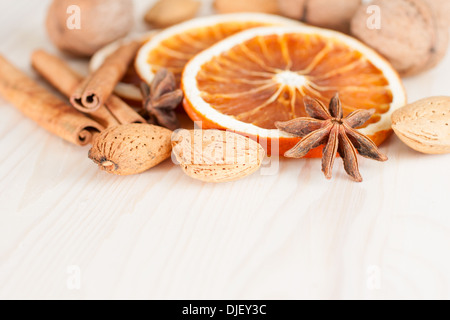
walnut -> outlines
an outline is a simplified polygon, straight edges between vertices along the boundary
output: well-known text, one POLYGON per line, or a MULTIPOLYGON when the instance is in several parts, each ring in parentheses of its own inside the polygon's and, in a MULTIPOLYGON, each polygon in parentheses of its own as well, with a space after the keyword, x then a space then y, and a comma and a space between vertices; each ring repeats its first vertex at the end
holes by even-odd
POLYGON ((446 26, 450 27, 450 17, 449 19, 450 13, 450 0, 426 0, 428 4, 432 6, 437 13, 441 23, 446 26))
POLYGON ((98 50, 107 44, 124 36, 130 31, 133 25, 133 0, 54 0, 49 9, 46 22, 47 31, 50 38, 57 48, 63 51, 80 56, 91 56, 98 50), (79 14, 80 20, 79 29, 76 24, 76 15, 79 14), (78 6, 79 12, 76 11, 78 6))
POLYGON ((446 17, 441 10, 442 6, 435 0, 374 0, 369 4, 361 6, 357 11, 351 22, 351 30, 352 34, 385 56, 393 65, 402 76, 410 76, 418 74, 431 68, 439 63, 445 55, 448 47, 449 36, 446 17), (380 28, 368 28, 367 23, 369 16, 366 9, 370 5, 380 6, 381 12, 381 23, 380 28))

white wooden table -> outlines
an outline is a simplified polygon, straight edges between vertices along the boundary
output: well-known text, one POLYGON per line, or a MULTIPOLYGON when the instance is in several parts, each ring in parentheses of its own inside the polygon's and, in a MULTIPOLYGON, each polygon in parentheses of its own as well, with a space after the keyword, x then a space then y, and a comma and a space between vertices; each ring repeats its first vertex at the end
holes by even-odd
MULTIPOLYGON (((128 177, 118 177, 101 172, 87 157, 88 148, 75 147, 47 133, 4 101, 0 102, 0 298, 167 298, 220 299, 377 298, 450 298, 450 156, 424 156, 409 149, 393 136, 381 148, 391 159, 385 164, 361 159, 361 170, 365 180, 362 184, 352 183, 344 173, 342 164, 338 160, 332 181, 325 180, 320 170, 320 160, 283 160, 274 175, 256 174, 238 182, 215 185, 200 183, 187 177, 169 161, 144 174, 128 177)), ((31 75, 29 59, 32 50, 40 47, 56 52, 47 39, 43 23, 48 1, 19 0, 0 2, 0 52, 31 75)), ((436 70, 405 81, 410 101, 429 96, 449 94, 448 77, 450 58, 450 54, 436 70)), ((136 11, 141 11, 150 1, 140 1, 136 11)))

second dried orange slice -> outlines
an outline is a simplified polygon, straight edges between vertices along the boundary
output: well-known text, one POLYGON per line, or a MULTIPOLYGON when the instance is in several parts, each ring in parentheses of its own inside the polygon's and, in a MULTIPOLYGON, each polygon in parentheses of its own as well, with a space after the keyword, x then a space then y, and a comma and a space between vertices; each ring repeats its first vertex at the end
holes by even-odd
MULTIPOLYGON (((397 73, 387 61, 374 51, 353 38, 334 31, 305 26, 255 28, 242 32, 220 42, 199 54, 186 65, 182 78, 182 85, 185 95, 185 108, 189 116, 196 121, 201 121, 203 128, 229 129, 254 138, 266 145, 268 152, 282 154, 295 145, 299 139, 278 131, 275 127, 275 121, 286 121, 307 115, 302 101, 305 94, 318 99, 327 105, 334 94, 339 91, 345 114, 348 114, 356 109, 375 109, 376 113, 366 126, 359 130, 379 144, 383 142, 391 132, 391 115, 394 110, 406 104, 406 95, 401 81, 397 73)), ((317 151, 309 156, 320 156, 317 151)))

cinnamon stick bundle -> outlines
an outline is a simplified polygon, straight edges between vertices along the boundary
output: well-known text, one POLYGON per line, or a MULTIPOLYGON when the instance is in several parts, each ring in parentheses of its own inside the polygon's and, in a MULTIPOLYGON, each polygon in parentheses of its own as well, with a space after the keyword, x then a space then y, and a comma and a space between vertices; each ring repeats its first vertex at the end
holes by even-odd
POLYGON ((15 67, 8 61, 4 57, 0 55, 0 94, 19 109, 25 115, 37 123, 46 130, 76 145, 85 145, 90 143, 95 135, 99 133, 103 128, 100 124, 81 113, 73 108, 41 86, 15 67))
MULTIPOLYGON (((42 50, 37 50, 32 55, 32 65, 35 70, 54 87, 68 98, 73 91, 83 80, 82 76, 77 73, 63 60, 42 50)), ((89 113, 90 116, 101 124, 106 128, 119 124, 140 123, 147 123, 144 119, 127 104, 115 95, 111 95, 105 105, 101 105, 96 111, 89 113)))
POLYGON ((74 91, 71 96, 70 100, 74 107, 83 112, 93 112, 103 105, 113 92, 115 87, 125 74, 130 64, 134 59, 141 45, 141 43, 137 41, 133 41, 122 46, 106 59, 100 68, 85 79, 74 91))
MULTIPOLYGON (((49 54, 42 50, 33 52, 31 60, 33 68, 48 82, 65 96, 69 97, 75 87, 84 79, 69 67, 64 61, 57 57, 49 54)), ((107 110, 105 106, 102 106, 97 110, 89 115, 89 116, 106 128, 120 124, 118 120, 107 110)))

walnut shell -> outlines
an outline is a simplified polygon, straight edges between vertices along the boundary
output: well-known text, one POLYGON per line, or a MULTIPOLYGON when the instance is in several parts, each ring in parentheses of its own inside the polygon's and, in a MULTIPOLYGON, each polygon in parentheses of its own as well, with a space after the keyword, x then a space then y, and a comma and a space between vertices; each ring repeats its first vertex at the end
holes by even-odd
POLYGON ((49 37, 56 47, 65 52, 79 56, 91 56, 98 50, 109 43, 127 35, 133 26, 133 0, 54 0, 49 8, 46 21, 46 26, 49 37), (71 18, 75 13, 68 10, 69 6, 79 6, 80 25, 79 29, 68 28, 68 24, 76 21, 71 18))
POLYGON ((404 107, 394 112, 392 116, 392 126, 397 136, 408 146, 417 151, 428 154, 439 154, 450 153, 450 97, 432 97, 415 102, 404 107))
POLYGON ((430 0, 393 0, 389 1, 375 0, 369 4, 361 6, 357 11, 351 22, 351 30, 352 34, 385 56, 402 76, 412 76, 434 67, 445 55, 448 45, 448 29, 443 21, 439 16, 439 9, 437 5, 430 5, 430 0), (369 5, 375 5, 380 7, 382 15, 381 20, 381 25, 379 29, 368 29, 367 24, 369 16, 367 9, 369 5))
POLYGON ((428 4, 432 10, 434 14, 435 19, 436 35, 434 47, 432 51, 431 56, 429 60, 425 66, 420 70, 418 70, 418 73, 431 69, 438 65, 443 59, 446 55, 450 39, 450 34, 448 30, 450 26, 450 0, 423 0, 428 4))
POLYGON ((89 153, 89 158, 99 165, 100 169, 116 175, 131 175, 143 172, 155 166, 170 157, 171 153, 171 141, 172 131, 161 127, 147 124, 127 124, 109 128, 101 132, 95 139, 89 153))
POLYGON ((189 176, 200 181, 216 183, 234 181, 245 177, 257 171, 261 165, 265 155, 265 151, 260 144, 244 136, 231 132, 215 130, 181 130, 174 133, 172 138, 173 152, 183 171, 189 176))
POLYGON ((450 12, 450 0, 425 0, 437 13, 438 17, 441 21, 439 22, 449 27, 450 27, 450 18, 449 20, 450 12))

